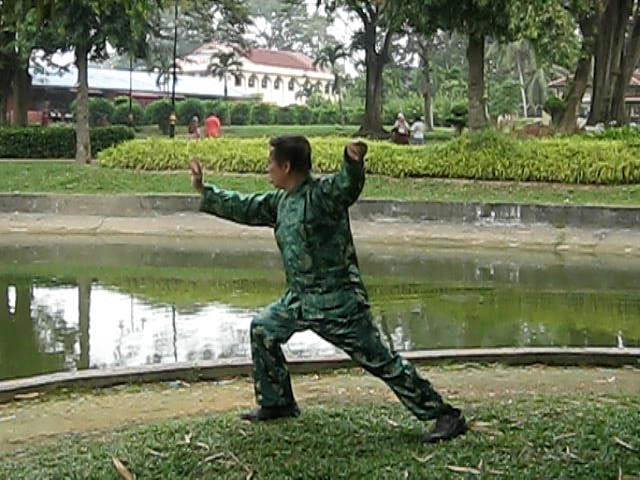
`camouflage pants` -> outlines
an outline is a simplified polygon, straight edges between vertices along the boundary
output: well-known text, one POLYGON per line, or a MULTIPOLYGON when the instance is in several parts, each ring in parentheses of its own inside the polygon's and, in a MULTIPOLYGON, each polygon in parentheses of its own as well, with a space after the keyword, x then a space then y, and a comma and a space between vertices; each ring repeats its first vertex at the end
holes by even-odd
POLYGON ((390 351, 382 342, 379 331, 373 323, 369 307, 350 294, 338 294, 335 307, 322 302, 322 307, 311 306, 288 295, 268 306, 254 318, 251 327, 251 344, 253 361, 256 398, 259 405, 266 407, 292 405, 294 401, 290 378, 281 346, 296 332, 310 329, 327 341, 346 352, 352 359, 366 370, 384 381, 394 392, 403 404, 419 419, 426 420, 437 417, 444 405, 442 398, 434 389, 430 382, 420 376, 413 365, 395 352, 390 351))

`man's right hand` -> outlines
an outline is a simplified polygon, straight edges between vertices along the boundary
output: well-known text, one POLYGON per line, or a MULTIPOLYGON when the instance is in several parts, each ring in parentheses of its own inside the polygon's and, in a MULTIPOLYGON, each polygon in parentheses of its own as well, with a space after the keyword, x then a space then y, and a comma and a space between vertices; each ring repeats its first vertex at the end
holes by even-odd
POLYGON ((198 159, 194 158, 191 163, 190 169, 191 173, 191 182, 194 189, 201 193, 204 191, 203 172, 201 164, 198 159))

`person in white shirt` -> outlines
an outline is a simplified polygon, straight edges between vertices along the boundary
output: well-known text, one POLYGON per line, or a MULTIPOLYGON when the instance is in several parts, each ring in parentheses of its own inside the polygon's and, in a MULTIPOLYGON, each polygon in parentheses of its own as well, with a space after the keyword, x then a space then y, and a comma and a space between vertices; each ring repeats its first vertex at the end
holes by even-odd
POLYGON ((410 143, 413 145, 420 145, 424 144, 426 126, 424 122, 424 117, 418 117, 411 126, 411 136, 410 143))

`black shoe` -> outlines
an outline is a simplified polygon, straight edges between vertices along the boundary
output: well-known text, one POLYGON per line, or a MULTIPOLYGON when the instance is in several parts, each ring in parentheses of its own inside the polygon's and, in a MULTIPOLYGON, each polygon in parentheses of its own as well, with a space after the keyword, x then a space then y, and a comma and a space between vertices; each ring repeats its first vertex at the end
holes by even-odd
POLYGON ((436 443, 436 442, 449 440, 464 434, 467 430, 466 422, 463 414, 461 410, 456 408, 451 407, 446 410, 436 419, 436 423, 432 431, 424 436, 424 441, 428 443, 436 443))
POLYGON ((240 419, 251 421, 267 421, 282 418, 299 417, 300 412, 296 404, 278 407, 259 407, 252 411, 240 415, 240 419))

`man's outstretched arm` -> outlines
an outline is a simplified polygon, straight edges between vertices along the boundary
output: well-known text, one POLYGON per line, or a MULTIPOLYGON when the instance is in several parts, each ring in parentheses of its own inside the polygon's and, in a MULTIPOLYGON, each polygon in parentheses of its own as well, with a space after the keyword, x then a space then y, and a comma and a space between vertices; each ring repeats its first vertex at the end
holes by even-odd
POLYGON ((203 195, 199 210, 229 220, 248 225, 261 226, 275 226, 277 215, 277 208, 282 192, 274 191, 261 194, 251 194, 247 195, 219 188, 213 185, 205 185, 203 179, 203 171, 199 161, 195 158, 191 164, 191 181, 194 188, 203 195))

